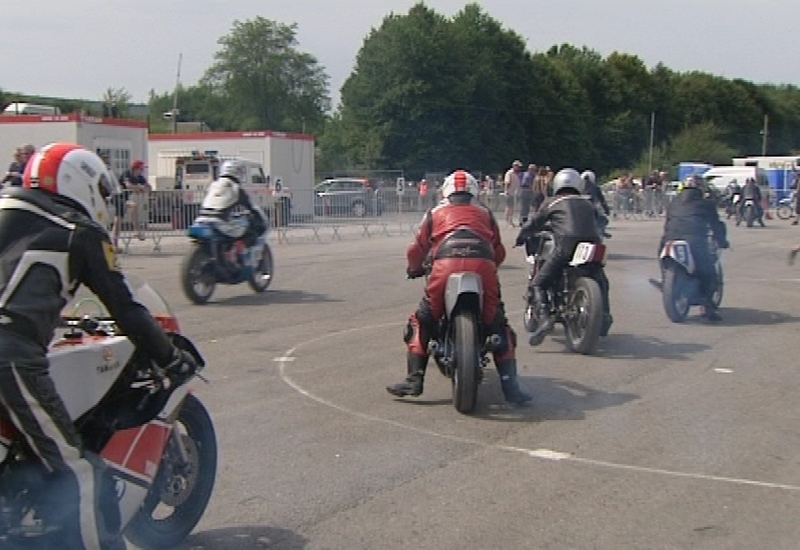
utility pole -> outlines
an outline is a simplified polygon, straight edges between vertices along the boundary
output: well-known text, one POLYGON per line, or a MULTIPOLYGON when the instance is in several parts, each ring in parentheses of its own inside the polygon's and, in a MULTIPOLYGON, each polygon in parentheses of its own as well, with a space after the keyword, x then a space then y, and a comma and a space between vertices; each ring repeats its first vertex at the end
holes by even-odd
POLYGON ((764 114, 764 126, 762 132, 762 156, 766 156, 767 149, 768 129, 768 114, 764 114))
POLYGON ((177 133, 178 116, 179 112, 177 107, 179 86, 180 86, 180 75, 182 59, 182 53, 180 53, 179 57, 177 70, 176 85, 174 93, 173 104, 171 112, 171 116, 173 127, 173 133, 177 133))
POLYGON ((653 161, 654 139, 655 118, 655 114, 654 110, 651 114, 650 134, 649 149, 649 153, 648 174, 652 172, 653 166, 653 161))

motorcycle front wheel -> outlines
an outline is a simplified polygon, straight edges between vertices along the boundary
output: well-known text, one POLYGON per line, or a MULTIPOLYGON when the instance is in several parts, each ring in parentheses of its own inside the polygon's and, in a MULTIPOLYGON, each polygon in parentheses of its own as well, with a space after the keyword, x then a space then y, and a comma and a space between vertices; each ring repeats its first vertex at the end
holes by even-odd
POLYGON ((574 288, 570 295, 568 310, 565 321, 565 338, 567 347, 571 351, 586 355, 594 353, 603 325, 603 293, 597 281, 588 277, 577 277, 574 288))
POLYGON ((197 305, 202 305, 208 302, 214 292, 216 284, 216 277, 213 262, 211 257, 202 245, 195 245, 189 254, 184 257, 181 268, 182 286, 185 294, 190 301, 197 305))
POLYGON ((455 356, 455 365, 453 381, 453 400, 455 409, 462 414, 469 414, 474 411, 477 401, 478 384, 480 379, 480 359, 478 325, 476 317, 468 311, 460 311, 455 315, 453 325, 455 332, 454 338, 455 356))
POLYGON ((217 466, 217 444, 214 427, 208 412, 198 398, 189 393, 185 398, 173 429, 177 430, 186 451, 187 458, 185 462, 181 459, 172 435, 165 449, 158 473, 142 506, 127 527, 125 533, 126 538, 137 547, 156 550, 174 548, 184 542, 201 518, 209 501, 214 485, 217 466))
POLYGON ((274 271, 274 264, 271 249, 267 243, 264 243, 259 264, 254 270, 249 279, 248 282, 252 290, 258 293, 265 292, 272 282, 274 271))
POLYGON ((712 302, 716 309, 720 307, 722 301, 724 286, 724 280, 722 266, 719 260, 716 264, 716 287, 715 291, 712 296, 712 302))
POLYGON ((776 213, 779 219, 784 220, 788 220, 795 216, 794 215, 793 209, 791 205, 783 204, 778 207, 776 213))

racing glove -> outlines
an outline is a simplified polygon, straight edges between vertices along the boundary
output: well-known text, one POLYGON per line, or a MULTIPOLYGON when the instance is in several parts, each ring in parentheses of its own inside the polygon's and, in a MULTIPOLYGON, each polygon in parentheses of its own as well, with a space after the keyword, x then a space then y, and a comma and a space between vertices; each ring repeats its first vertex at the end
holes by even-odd
POLYGON ((194 375, 198 368, 198 364, 191 354, 176 347, 173 351, 172 359, 164 368, 168 377, 172 378, 175 377, 185 380, 194 375))
POLYGON ((415 279, 421 277, 425 274, 425 270, 426 269, 422 268, 417 269, 407 268, 406 273, 408 279, 415 279))

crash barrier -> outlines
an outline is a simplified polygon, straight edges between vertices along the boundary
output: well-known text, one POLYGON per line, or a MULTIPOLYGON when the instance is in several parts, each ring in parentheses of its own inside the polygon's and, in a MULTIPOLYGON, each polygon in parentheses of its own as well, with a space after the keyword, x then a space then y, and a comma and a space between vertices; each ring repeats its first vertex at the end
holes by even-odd
MULTIPOLYGON (((277 193, 264 186, 246 186, 250 199, 259 204, 268 217, 273 236, 278 242, 342 240, 343 236, 371 237, 409 234, 416 230, 424 210, 432 206, 434 202, 408 195, 398 195, 395 189, 350 191, 315 193, 311 191, 282 191, 277 193)), ((119 229, 118 247, 123 254, 130 251, 131 243, 139 241, 151 244, 153 251, 160 251, 164 237, 185 237, 188 228, 199 214, 203 196, 190 191, 178 190, 157 190, 145 193, 132 193, 124 197, 122 209, 109 206, 113 213, 122 215, 118 221, 119 229)))

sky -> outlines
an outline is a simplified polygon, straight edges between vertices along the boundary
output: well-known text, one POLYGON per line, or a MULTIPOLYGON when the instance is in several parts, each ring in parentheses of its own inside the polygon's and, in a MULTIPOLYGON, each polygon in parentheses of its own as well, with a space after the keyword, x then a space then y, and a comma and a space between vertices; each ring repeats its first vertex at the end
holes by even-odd
MULTIPOLYGON (((169 93, 175 86, 179 54, 183 54, 180 79, 184 86, 195 84, 212 63, 218 39, 230 32, 234 20, 242 21, 259 16, 286 24, 297 23, 298 49, 314 55, 330 77, 330 92, 334 106, 338 101, 340 88, 354 67, 356 56, 370 30, 378 28, 389 13, 405 14, 417 0, 138 0, 3 0, 3 15, 0 19, 0 90, 46 96, 99 100, 108 88, 126 88, 136 102, 147 102, 150 90, 169 93)), ((796 55, 800 42, 793 0, 486 0, 478 2, 486 13, 526 39, 529 51, 536 53, 562 43, 591 48, 605 56, 615 51, 638 55, 649 68, 660 62, 677 71, 698 70, 730 78, 741 78, 758 83, 800 84, 800 61, 796 55)), ((463 0, 428 0, 425 4, 444 16, 453 16, 468 3, 463 0)))

